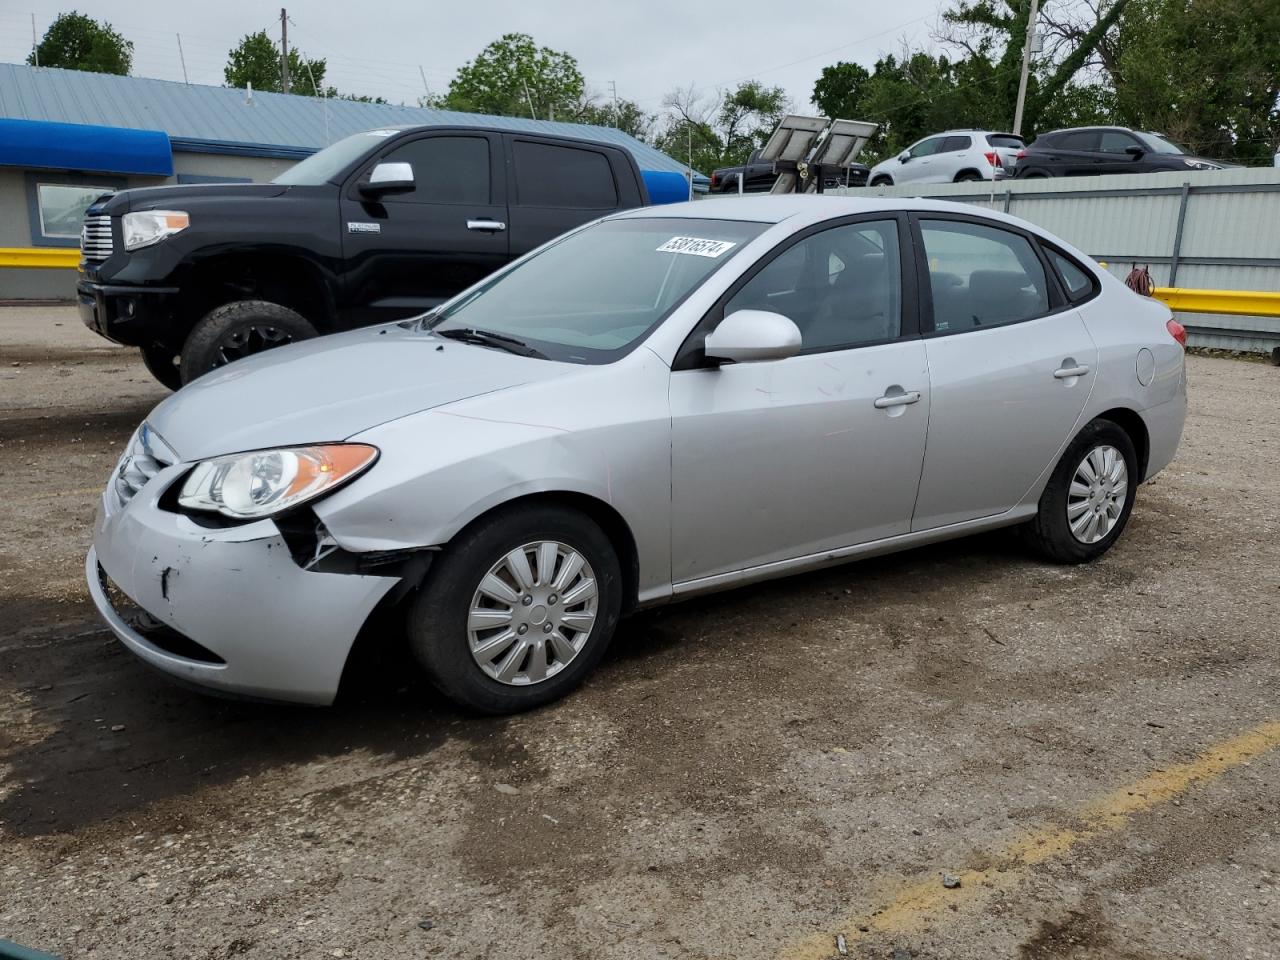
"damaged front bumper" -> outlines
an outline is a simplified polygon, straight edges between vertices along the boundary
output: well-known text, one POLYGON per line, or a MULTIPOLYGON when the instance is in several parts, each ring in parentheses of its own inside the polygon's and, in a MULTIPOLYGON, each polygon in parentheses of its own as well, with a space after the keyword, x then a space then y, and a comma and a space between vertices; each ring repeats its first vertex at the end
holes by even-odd
POLYGON ((213 529, 159 506, 163 493, 187 468, 176 464, 163 469, 125 502, 109 485, 100 502, 91 549, 86 560, 86 577, 93 602, 115 635, 139 658, 179 680, 230 694, 324 705, 333 702, 350 649, 361 627, 382 598, 401 581, 399 577, 312 571, 298 565, 275 523, 269 520, 213 529), (111 585, 145 613, 133 616, 111 585))

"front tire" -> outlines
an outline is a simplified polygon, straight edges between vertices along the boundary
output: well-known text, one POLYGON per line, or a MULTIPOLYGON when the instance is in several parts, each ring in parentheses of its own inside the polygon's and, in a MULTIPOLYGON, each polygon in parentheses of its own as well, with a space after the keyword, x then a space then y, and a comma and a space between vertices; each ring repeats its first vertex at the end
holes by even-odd
POLYGON ((879 187, 894 186, 892 178, 884 175, 883 175, 874 178, 869 185, 872 187, 879 187))
POLYGON ((408 613, 410 648, 435 686, 448 698, 467 709, 490 714, 506 714, 530 709, 560 698, 577 687, 602 657, 614 633, 621 610, 622 582, 620 563, 610 541, 595 523, 577 511, 546 505, 525 505, 502 510, 482 519, 442 553, 408 613))
POLYGON ((238 359, 295 341, 309 339, 317 335, 315 328, 300 314, 279 304, 260 300, 247 300, 228 303, 212 310, 197 323, 188 336, 181 352, 181 381, 185 384, 219 367, 238 359))
POLYGON ((1092 561, 1107 551, 1121 535, 1131 513, 1139 480, 1137 457, 1132 440, 1122 428, 1111 421, 1098 419, 1085 426, 1064 452, 1041 497, 1037 515, 1024 529, 1029 545, 1044 558, 1054 563, 1073 564, 1092 561))

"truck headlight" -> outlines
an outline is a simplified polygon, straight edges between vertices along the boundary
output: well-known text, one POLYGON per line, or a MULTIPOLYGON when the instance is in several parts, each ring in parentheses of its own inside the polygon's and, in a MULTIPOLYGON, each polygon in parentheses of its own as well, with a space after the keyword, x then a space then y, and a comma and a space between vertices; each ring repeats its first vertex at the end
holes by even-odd
POLYGON ((181 211, 138 211, 124 214, 122 221, 123 236, 125 249, 131 251, 154 244, 168 236, 179 232, 189 227, 190 219, 188 213, 181 211))
POLYGON ((188 510, 215 512, 237 519, 255 519, 270 516, 309 501, 353 479, 374 463, 378 455, 377 447, 354 443, 335 443, 300 447, 257 451, 214 458, 199 463, 184 483, 177 504, 188 510))

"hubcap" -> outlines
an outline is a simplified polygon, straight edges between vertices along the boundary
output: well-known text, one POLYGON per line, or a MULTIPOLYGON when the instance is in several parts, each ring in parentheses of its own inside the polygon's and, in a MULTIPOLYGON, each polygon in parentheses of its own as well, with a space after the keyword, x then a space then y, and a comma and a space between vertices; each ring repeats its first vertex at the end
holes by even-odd
POLYGON ((539 683, 559 673, 579 654, 588 639, 597 616, 598 594, 594 573, 584 557, 572 547, 556 541, 539 541, 520 546, 498 560, 482 579, 471 600, 467 627, 470 652, 478 666, 491 678, 505 684, 520 686, 539 683))
POLYGON ((1128 494, 1129 479, 1125 459, 1118 449, 1109 445, 1101 445, 1089 451, 1077 467, 1070 485, 1067 502, 1067 519, 1072 533, 1077 540, 1086 544, 1096 543, 1106 537, 1114 528, 1124 509, 1128 494))
POLYGON ((273 326, 251 324, 232 329, 219 342, 214 367, 218 367, 256 353, 292 342, 292 335, 273 326))

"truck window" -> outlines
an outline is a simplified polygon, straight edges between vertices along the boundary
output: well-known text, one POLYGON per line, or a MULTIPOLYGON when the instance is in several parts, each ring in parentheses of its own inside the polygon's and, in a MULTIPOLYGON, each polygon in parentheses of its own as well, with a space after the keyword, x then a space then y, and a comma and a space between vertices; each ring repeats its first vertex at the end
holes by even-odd
POLYGON ((380 162, 408 162, 413 168, 415 187, 411 192, 386 198, 385 202, 486 205, 490 203, 490 175, 489 142, 487 138, 463 136, 437 136, 418 139, 399 145, 380 158, 380 162))
POLYGON ((528 206, 592 209, 615 209, 619 204, 617 191, 608 159, 604 154, 589 150, 515 139, 513 147, 518 204, 528 206))

